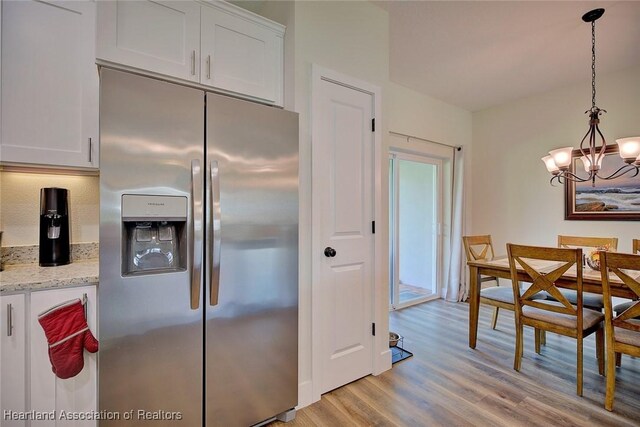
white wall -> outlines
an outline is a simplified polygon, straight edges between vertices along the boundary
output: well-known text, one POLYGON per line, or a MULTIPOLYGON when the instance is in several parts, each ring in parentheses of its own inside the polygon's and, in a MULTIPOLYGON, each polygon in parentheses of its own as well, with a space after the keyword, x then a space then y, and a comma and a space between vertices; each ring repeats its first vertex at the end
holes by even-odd
POLYGON ((455 146, 463 146, 467 152, 469 150, 472 138, 472 114, 468 111, 422 94, 390 81, 386 88, 386 112, 389 125, 389 130, 439 143, 455 146))
MULTIPOLYGON (((311 310, 311 146, 310 123, 311 69, 313 63, 381 86, 388 77, 388 17, 385 11, 366 2, 297 2, 295 6, 295 110, 300 113, 300 201, 301 205, 300 220, 300 303, 299 344, 300 352, 299 373, 300 391, 299 402, 301 406, 308 405, 319 397, 312 395, 311 310)), ((378 325, 378 330, 385 331, 384 325, 378 325)))
MULTIPOLYGON (((551 149, 572 145, 576 148, 588 128, 588 118, 584 111, 591 107, 591 94, 588 74, 585 69, 585 76, 574 85, 479 112, 473 114, 473 195, 472 234, 492 234, 496 254, 504 254, 506 242, 555 246, 557 234, 588 236, 619 237, 619 251, 631 251, 631 238, 640 238, 640 223, 616 221, 564 221, 564 190, 562 186, 552 187, 549 183, 550 176, 540 159, 551 149)), ((608 111, 601 119, 600 127, 609 144, 615 144, 615 138, 640 135, 640 67, 597 77, 597 105, 608 111)))
POLYGON ((39 221, 40 189, 46 187, 61 187, 69 190, 69 198, 71 237, 71 243, 85 243, 98 241, 99 218, 99 177, 27 173, 0 171, 0 228, 3 232, 2 246, 39 245, 39 221))
MULTIPOLYGON (((385 244, 383 252, 388 254, 388 162, 389 130, 448 144, 469 146, 471 141, 471 113, 412 91, 389 81, 389 21, 387 12, 371 3, 362 1, 309 1, 294 3, 294 55, 295 97, 294 110, 300 113, 300 201, 301 205, 300 224, 300 354, 299 377, 300 385, 300 406, 308 405, 316 398, 311 393, 311 194, 311 151, 310 118, 311 68, 314 63, 328 69, 380 86, 382 90, 382 120, 379 130, 383 134, 382 177, 382 194, 376 196, 383 209, 383 218, 376 218, 377 230, 385 244)), ((385 345, 388 328, 388 300, 378 302, 375 309, 386 321, 377 325, 379 344, 385 345)), ((376 284, 379 293, 388 295, 388 266, 384 266, 384 272, 376 284)), ((291 16, 288 16, 287 37, 290 37, 291 16)), ((272 16, 281 18, 282 14, 271 11, 272 16)))

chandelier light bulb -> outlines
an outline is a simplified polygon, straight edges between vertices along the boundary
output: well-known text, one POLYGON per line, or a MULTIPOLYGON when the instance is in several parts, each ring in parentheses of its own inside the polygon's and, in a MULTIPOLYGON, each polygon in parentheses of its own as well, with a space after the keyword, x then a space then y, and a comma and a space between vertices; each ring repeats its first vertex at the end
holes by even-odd
MULTIPOLYGON (((582 162, 587 173, 590 173, 592 170, 591 164, 592 164, 591 156, 588 156, 584 155, 586 156, 581 156, 580 159, 582 162)), ((592 171, 596 171, 600 170, 604 156, 600 156, 596 166, 592 171)))
POLYGON ((630 137, 628 138, 622 138, 616 140, 619 148, 619 153, 626 163, 633 163, 640 155, 640 137, 630 137))
POLYGON ((556 165, 551 155, 547 155, 549 156, 546 156, 541 159, 545 164, 546 167, 549 173, 556 174, 559 172, 559 168, 556 165))
POLYGON ((559 169, 565 169, 569 167, 571 163, 572 159, 572 155, 573 147, 566 147, 550 151, 549 153, 552 157, 555 164, 559 169))

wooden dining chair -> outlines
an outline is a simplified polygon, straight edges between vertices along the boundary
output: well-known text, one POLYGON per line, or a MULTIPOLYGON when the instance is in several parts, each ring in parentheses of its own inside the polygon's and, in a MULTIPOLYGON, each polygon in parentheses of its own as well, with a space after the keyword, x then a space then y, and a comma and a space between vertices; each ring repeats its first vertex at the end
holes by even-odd
POLYGON ((613 409, 614 396, 615 390, 616 354, 624 353, 640 358, 640 301, 636 300, 624 311, 613 313, 612 302, 610 273, 618 278, 640 298, 640 282, 637 278, 640 274, 640 255, 604 252, 601 258, 601 269, 603 293, 604 297, 606 343, 607 359, 605 408, 610 411, 613 409))
MULTIPOLYGON (((629 301, 618 304, 613 307, 613 312, 615 316, 625 311, 631 307, 639 299, 634 297, 634 300, 629 301)), ((640 254, 640 239, 632 239, 632 254, 640 254)), ((621 366, 621 354, 616 352, 616 366, 621 366)))
MULTIPOLYGON (((613 312, 616 314, 621 313, 626 310, 633 305, 638 298, 634 298, 634 301, 630 301, 622 303, 617 305, 613 308, 613 312)), ((640 239, 633 239, 632 242, 632 254, 639 254, 640 252, 640 239)))
MULTIPOLYGON (((577 344, 577 394, 582 396, 583 386, 583 339, 592 333, 596 332, 596 350, 600 375, 604 374, 604 332, 602 324, 604 317, 601 312, 583 308, 582 287, 582 249, 550 248, 507 244, 507 249, 514 293, 516 320, 516 345, 514 363, 514 370, 520 371, 523 352, 523 327, 529 326, 541 331, 547 331, 574 338, 577 344), (572 304, 560 291, 556 284, 557 280, 574 265, 576 269, 577 304, 572 304), (523 272, 533 284, 523 293, 518 283, 518 271, 523 272), (540 292, 546 292, 557 300, 535 300, 531 297, 540 292), (541 265, 539 260, 552 262, 541 265), (542 272, 543 267, 547 268, 542 272)), ((539 352, 539 334, 536 330, 536 352, 539 352)))
MULTIPOLYGON (((500 286, 499 282, 497 277, 489 276, 480 277, 480 288, 484 282, 496 281, 496 286, 488 287, 480 290, 479 303, 494 307, 492 322, 492 329, 496 329, 499 311, 500 308, 514 312, 513 292, 510 286, 500 286)), ((468 261, 483 260, 492 260, 495 256, 490 235, 478 235, 476 236, 464 236, 463 240, 466 256, 468 261)), ((535 297, 538 299, 545 299, 546 295, 540 294, 535 297)))
MULTIPOLYGON (((600 237, 590 237, 572 236, 558 235, 557 242, 557 246, 560 248, 588 248, 593 249, 605 246, 616 252, 618 243, 618 238, 600 237)), ((596 310, 602 310, 604 305, 602 295, 591 293, 583 293, 583 302, 585 307, 596 310)), ((562 289, 561 292, 572 304, 576 304, 577 300, 576 291, 568 289, 562 289)))
MULTIPOLYGON (((508 287, 500 287, 498 278, 493 276, 482 276, 479 281, 481 288, 484 282, 496 281, 496 286, 483 289, 481 289, 480 303, 490 305, 494 307, 492 322, 492 329, 496 328, 499 310, 501 308, 513 311, 513 300, 511 295, 511 289, 508 287)), ((466 255, 468 261, 485 260, 492 260, 495 255, 492 243, 491 235, 479 235, 475 236, 463 236, 463 242, 466 255)))

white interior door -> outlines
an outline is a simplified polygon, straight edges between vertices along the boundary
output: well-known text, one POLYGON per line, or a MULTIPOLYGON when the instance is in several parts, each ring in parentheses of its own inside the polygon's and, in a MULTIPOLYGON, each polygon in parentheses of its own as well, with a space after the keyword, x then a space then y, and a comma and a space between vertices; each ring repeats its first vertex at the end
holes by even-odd
POLYGON ((323 78, 314 92, 312 167, 313 208, 312 219, 314 234, 313 250, 314 286, 318 312, 313 317, 318 320, 319 345, 320 367, 319 381, 321 393, 334 389, 373 372, 373 337, 372 333, 374 278, 373 270, 374 242, 372 223, 374 218, 373 173, 374 134, 372 127, 374 108, 374 94, 340 84, 323 78))

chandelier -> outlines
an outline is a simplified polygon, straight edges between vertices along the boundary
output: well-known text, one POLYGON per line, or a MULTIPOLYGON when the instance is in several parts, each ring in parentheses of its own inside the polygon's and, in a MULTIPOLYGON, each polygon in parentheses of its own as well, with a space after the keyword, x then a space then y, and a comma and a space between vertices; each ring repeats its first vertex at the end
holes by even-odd
POLYGON ((592 31, 592 62, 591 66, 592 86, 592 107, 584 113, 589 114, 589 129, 580 142, 579 155, 588 176, 582 177, 573 173, 570 168, 574 158, 573 153, 573 147, 565 147, 550 151, 548 156, 541 158, 552 175, 550 182, 553 186, 555 180, 562 185, 565 181, 582 182, 591 181, 593 187, 597 178, 603 180, 612 180, 631 172, 633 177, 639 174, 640 162, 640 137, 623 138, 617 139, 618 151, 625 164, 614 172, 607 175, 602 174, 601 168, 607 147, 605 139, 599 128, 600 115, 606 111, 597 107, 595 99, 596 95, 595 79, 596 75, 595 64, 595 21, 601 17, 605 10, 600 8, 589 11, 582 16, 582 21, 591 23, 592 31))

